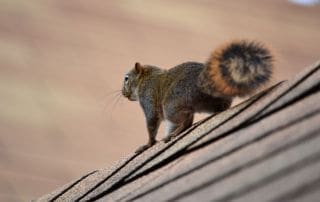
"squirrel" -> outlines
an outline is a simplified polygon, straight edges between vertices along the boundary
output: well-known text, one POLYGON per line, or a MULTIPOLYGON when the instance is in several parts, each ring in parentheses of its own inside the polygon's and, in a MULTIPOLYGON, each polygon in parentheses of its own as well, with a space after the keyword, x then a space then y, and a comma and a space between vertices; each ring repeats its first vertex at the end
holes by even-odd
POLYGON ((253 94, 258 89, 265 84, 271 79, 273 67, 273 57, 268 49, 259 42, 243 40, 236 40, 224 44, 214 50, 206 63, 190 62, 186 62, 167 70, 155 66, 147 65, 142 65, 137 62, 134 67, 125 75, 122 90, 122 95, 132 101, 139 101, 145 115, 149 138, 148 143, 138 148, 135 153, 142 152, 155 144, 157 132, 161 121, 164 120, 166 123, 165 138, 163 140, 167 142, 188 128, 193 124, 194 113, 198 112, 215 113, 223 111, 231 107, 232 99, 237 96, 241 97, 253 94))

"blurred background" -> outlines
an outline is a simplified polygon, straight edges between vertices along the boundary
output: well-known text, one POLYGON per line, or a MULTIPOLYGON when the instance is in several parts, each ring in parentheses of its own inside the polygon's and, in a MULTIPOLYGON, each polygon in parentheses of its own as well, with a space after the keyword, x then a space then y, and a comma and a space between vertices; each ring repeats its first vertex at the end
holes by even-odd
POLYGON ((126 0, 109 1, 87 0, 1 0, 0 5, 0 201, 24 201, 41 196, 90 171, 111 165, 116 161, 132 152, 140 145, 147 141, 144 117, 138 103, 130 102, 119 96, 124 74, 137 62, 168 68, 186 61, 205 61, 214 47, 228 40, 238 38, 254 39, 264 42, 273 49, 276 59, 276 68, 274 82, 292 77, 297 73, 320 58, 320 7, 318 3, 298 4, 293 1, 277 0, 259 1, 241 0, 237 1, 199 0, 126 0))

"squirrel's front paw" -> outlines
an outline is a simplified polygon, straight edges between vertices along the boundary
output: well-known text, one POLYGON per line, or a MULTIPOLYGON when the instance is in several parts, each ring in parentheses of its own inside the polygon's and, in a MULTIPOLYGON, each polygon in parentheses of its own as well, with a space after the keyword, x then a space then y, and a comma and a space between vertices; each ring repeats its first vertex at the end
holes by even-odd
POLYGON ((141 146, 134 152, 137 153, 141 153, 146 150, 150 147, 152 147, 148 144, 141 146))
POLYGON ((148 143, 148 144, 141 146, 134 152, 136 153, 141 153, 154 145, 156 143, 148 143))

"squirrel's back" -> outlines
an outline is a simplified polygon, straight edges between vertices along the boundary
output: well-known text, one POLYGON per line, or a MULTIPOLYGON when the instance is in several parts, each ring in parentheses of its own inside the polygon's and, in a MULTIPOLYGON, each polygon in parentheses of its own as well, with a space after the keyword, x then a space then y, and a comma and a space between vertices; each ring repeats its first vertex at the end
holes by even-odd
POLYGON ((167 96, 171 96, 175 97, 179 96, 189 100, 201 95, 198 93, 202 93, 200 89, 197 85, 195 85, 198 81, 199 76, 200 74, 204 69, 205 65, 201 63, 195 62, 186 62, 169 69, 166 73, 166 80, 168 84, 166 86, 166 91, 167 96))
POLYGON ((230 107, 232 99, 231 97, 221 96, 213 96, 202 91, 200 87, 197 84, 198 81, 201 74, 205 69, 205 64, 196 62, 186 62, 169 69, 166 73, 166 80, 167 84, 163 85, 164 89, 164 93, 162 99, 163 105, 167 110, 164 111, 176 111, 174 110, 170 110, 171 107, 177 107, 182 110, 198 112, 210 112, 208 113, 218 112, 222 111, 230 107))

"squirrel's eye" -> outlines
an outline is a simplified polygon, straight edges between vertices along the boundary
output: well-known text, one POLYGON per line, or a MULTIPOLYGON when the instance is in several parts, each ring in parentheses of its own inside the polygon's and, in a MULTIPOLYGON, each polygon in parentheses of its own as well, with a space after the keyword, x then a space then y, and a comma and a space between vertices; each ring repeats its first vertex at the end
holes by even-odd
POLYGON ((129 77, 127 74, 124 79, 124 80, 127 84, 129 77))

